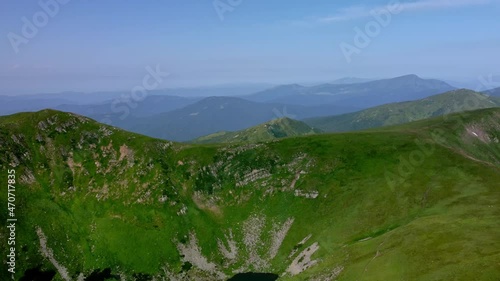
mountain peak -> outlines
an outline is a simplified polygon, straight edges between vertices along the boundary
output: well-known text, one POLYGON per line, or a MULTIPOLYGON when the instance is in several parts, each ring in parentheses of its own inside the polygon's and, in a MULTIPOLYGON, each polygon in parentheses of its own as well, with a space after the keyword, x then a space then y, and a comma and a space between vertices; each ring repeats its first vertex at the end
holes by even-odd
POLYGON ((399 79, 416 80, 423 80, 422 78, 415 74, 407 74, 409 75, 405 75, 398 77, 393 78, 395 79, 399 79))
POLYGON ((249 142, 255 142, 270 141, 288 137, 301 136, 321 133, 321 130, 311 127, 303 122, 286 117, 281 118, 277 118, 262 124, 239 131, 233 132, 220 132, 201 137, 193 141, 196 143, 226 143, 249 142))
POLYGON ((337 79, 331 82, 330 84, 356 84, 368 82, 373 81, 372 79, 361 78, 355 77, 342 77, 344 78, 337 79))

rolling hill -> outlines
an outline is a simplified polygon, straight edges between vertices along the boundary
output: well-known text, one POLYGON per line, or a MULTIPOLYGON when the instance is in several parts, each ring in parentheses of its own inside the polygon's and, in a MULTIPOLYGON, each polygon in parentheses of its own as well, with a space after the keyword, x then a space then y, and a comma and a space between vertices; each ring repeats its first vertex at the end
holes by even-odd
POLYGON ((377 80, 363 83, 345 84, 324 84, 316 86, 308 87, 297 85, 291 85, 281 86, 266 90, 262 92, 247 96, 245 98, 252 101, 265 102, 273 102, 287 104, 295 104, 312 106, 316 105, 333 104, 340 106, 355 106, 359 108, 367 108, 388 103, 415 100, 455 89, 447 83, 438 80, 428 79, 423 79, 415 75, 407 75, 390 79, 377 80))
POLYGON ((302 136, 321 133, 321 130, 313 128, 302 122, 288 118, 279 118, 247 129, 235 132, 220 132, 201 137, 193 141, 193 143, 230 143, 253 142, 257 142, 270 141, 287 137, 302 136))
POLYGON ((308 119, 304 120, 309 125, 328 132, 335 132, 352 131, 406 123, 414 121, 456 112, 486 108, 496 107, 500 106, 500 99, 492 97, 466 89, 456 90, 415 101, 389 104, 368 109, 358 112, 335 116, 308 119))
MULTIPOLYGON (((187 145, 154 139, 120 130, 78 115, 49 110, 0 117, 0 166, 2 182, 15 181, 15 221, 17 264, 13 277, 5 270, 0 271, 0 280, 29 280, 35 276, 58 280, 228 280, 231 276, 254 273, 281 280, 499 280, 500 194, 497 189, 500 178, 500 109, 494 108, 450 115, 382 130, 328 135, 323 134, 256 144, 187 145)), ((1 227, 0 238, 6 243, 10 229, 1 227)), ((0 247, 4 265, 10 252, 9 247, 0 247)), ((0 217, 5 223, 10 216, 2 210, 0 217)), ((7 206, 7 193, 0 200, 1 206, 7 206)))
POLYGON ((288 117, 296 119, 301 119, 311 117, 332 115, 355 111, 355 108, 348 108, 331 105, 311 107, 296 105, 286 105, 274 103, 262 103, 252 102, 244 99, 232 97, 209 97, 180 109, 164 113, 142 118, 127 118, 123 120, 117 120, 113 124, 121 128, 138 133, 158 138, 176 141, 190 141, 196 138, 221 131, 237 131, 261 124, 277 118, 288 117))

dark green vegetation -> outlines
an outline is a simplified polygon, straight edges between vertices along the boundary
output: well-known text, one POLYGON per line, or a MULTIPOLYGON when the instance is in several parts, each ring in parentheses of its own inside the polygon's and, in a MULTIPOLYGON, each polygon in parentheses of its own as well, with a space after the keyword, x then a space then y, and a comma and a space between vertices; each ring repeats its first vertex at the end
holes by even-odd
POLYGON ((389 104, 368 109, 358 112, 335 116, 314 118, 304 120, 307 124, 328 132, 337 132, 352 131, 406 123, 410 122, 457 112, 486 108, 496 107, 500 106, 500 99, 469 90, 463 89, 461 90, 456 90, 415 101, 389 104))
MULTIPOLYGON (((236 272, 264 272, 277 274, 283 280, 500 280, 500 109, 487 109, 441 117, 375 131, 301 137, 257 144, 191 145, 166 142, 122 131, 76 115, 47 110, 35 113, 18 114, 0 118, 0 167, 2 184, 7 183, 7 169, 16 169, 17 252, 19 256, 16 280, 29 268, 49 273, 56 271, 55 281, 95 276, 120 276, 130 280, 170 280, 226 280, 236 272)), ((0 280, 11 280, 6 270, 1 270, 0 280)), ((6 241, 6 228, 1 227, 0 240, 6 241)), ((0 199, 0 205, 5 207, 7 203, 5 193, 0 199)), ((6 259, 6 248, 2 245, 0 254, 6 259)), ((0 220, 5 221, 8 215, 2 210, 0 220)))
POLYGON ((270 141, 286 137, 301 136, 321 133, 321 130, 313 128, 303 122, 287 118, 279 118, 263 124, 240 131, 234 132, 220 132, 202 137, 198 138, 192 142, 197 143, 228 143, 251 142, 257 142, 270 141))
POLYGON ((257 281, 255 280, 262 281, 272 281, 276 280, 280 277, 279 276, 275 274, 263 273, 240 273, 229 279, 227 280, 230 281, 257 281))
POLYGON ((57 271, 53 270, 45 271, 45 272, 40 270, 40 267, 36 267, 38 268, 34 268, 26 270, 24 274, 19 280, 22 281, 34 281, 32 280, 41 281, 51 281, 55 276, 57 271))

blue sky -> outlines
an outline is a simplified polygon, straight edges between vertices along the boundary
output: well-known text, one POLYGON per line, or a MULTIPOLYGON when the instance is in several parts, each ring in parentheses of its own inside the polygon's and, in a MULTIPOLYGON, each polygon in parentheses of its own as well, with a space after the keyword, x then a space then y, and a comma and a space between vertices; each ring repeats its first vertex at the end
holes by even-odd
POLYGON ((21 1, 7 0, 0 2, 0 22, 2 39, 0 43, 0 94, 72 91, 124 90, 138 84, 147 73, 144 67, 160 65, 161 70, 171 74, 160 87, 193 86, 248 82, 293 83, 329 81, 348 76, 375 78, 391 77, 412 73, 425 77, 459 80, 472 80, 481 75, 499 74, 500 56, 500 0, 418 0, 397 2, 400 12, 390 13, 391 19, 383 26, 376 21, 371 11, 388 11, 391 1, 335 1, 327 0, 305 1, 263 0, 173 0, 156 1, 108 0, 63 0, 21 1), (355 46, 356 27, 364 32, 369 24, 378 24, 380 28, 369 37, 370 43, 366 46, 355 46), (34 15, 39 15, 37 32, 30 39, 23 35, 24 18, 36 26, 34 15), (341 44, 357 48, 348 61, 341 48, 341 44), (39 3, 49 3, 54 15, 48 15, 46 25, 42 13, 46 13, 39 3))

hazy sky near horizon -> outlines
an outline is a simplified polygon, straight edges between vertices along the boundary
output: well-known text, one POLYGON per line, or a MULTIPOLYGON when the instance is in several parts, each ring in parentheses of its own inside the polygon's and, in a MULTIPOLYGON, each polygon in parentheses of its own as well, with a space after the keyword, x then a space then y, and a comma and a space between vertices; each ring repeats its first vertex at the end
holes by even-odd
POLYGON ((158 88, 249 82, 281 83, 327 81, 347 76, 376 78, 391 77, 412 73, 427 77, 460 80, 471 80, 480 75, 499 74, 500 51, 500 0, 418 0, 398 2, 399 12, 390 13, 390 19, 376 23, 372 11, 387 10, 393 1, 380 0, 355 1, 337 0, 296 1, 274 0, 180 0, 148 1, 114 0, 103 1, 59 0, 62 4, 55 0, 23 1, 6 0, 0 2, 0 22, 2 39, 0 45, 0 94, 13 94, 68 91, 124 90, 141 84, 148 65, 170 74, 158 88), (369 44, 356 42, 357 28, 369 37, 369 44), (356 50, 347 61, 341 47, 349 46, 350 51, 356 50), (51 3, 48 15, 39 3, 51 3), (25 26, 32 24, 37 32, 25 26))

